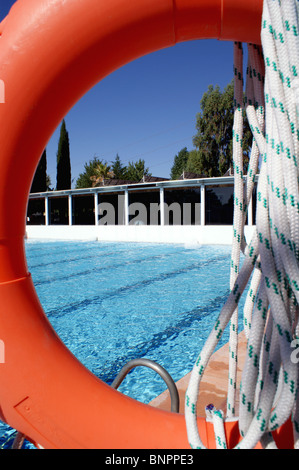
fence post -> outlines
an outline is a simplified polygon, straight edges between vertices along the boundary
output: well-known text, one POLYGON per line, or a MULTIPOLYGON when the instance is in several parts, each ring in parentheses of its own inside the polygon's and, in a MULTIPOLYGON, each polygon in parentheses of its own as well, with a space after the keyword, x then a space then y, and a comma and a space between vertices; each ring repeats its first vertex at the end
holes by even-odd
POLYGON ((127 189, 125 189, 124 192, 124 208, 125 224, 126 226, 129 225, 129 194, 127 189))
POLYGON ((95 221, 95 225, 99 225, 99 218, 98 201, 98 194, 96 191, 94 194, 94 211, 95 221))
POLYGON ((50 217, 49 216, 49 200, 48 196, 45 196, 45 225, 48 226, 49 224, 50 217))
POLYGON ((203 183, 201 186, 201 210, 200 221, 200 225, 205 225, 205 186, 203 183))
POLYGON ((164 198, 164 188, 162 187, 160 187, 160 225, 163 226, 165 225, 165 215, 164 198))
POLYGON ((72 196, 70 193, 68 196, 68 223, 70 226, 73 225, 72 212, 72 196))

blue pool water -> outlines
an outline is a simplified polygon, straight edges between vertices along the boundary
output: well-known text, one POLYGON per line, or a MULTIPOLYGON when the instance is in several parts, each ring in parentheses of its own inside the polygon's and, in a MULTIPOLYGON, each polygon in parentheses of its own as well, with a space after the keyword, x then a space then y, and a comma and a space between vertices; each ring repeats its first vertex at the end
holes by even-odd
MULTIPOLYGON (((133 358, 147 357, 162 365, 176 381, 190 371, 229 293, 229 269, 231 248, 227 246, 189 246, 166 244, 149 244, 76 241, 72 242, 58 241, 43 242, 30 240, 26 242, 27 261, 38 294, 48 319, 61 339, 76 357, 99 378, 110 384, 123 365, 133 358)), ((139 367, 129 374, 118 389, 122 392, 146 404, 166 389, 162 379, 151 370, 139 367)), ((1 424, 2 443, 12 430, 1 424)), ((228 327, 219 346, 228 340, 228 327)))

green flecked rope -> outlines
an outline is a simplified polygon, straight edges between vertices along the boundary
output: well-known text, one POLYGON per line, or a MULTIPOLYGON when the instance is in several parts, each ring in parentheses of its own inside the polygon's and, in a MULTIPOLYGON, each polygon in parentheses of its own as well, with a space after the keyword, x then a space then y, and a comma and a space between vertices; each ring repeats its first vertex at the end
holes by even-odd
MULTIPOLYGON (((244 196, 243 173, 243 152, 242 148, 243 134, 243 51, 241 43, 235 43, 234 48, 234 114, 233 137, 234 182, 235 187, 234 198, 233 242, 232 247, 230 279, 230 288, 233 288, 239 273, 241 248, 243 243, 244 231, 244 196)), ((235 416, 235 403, 237 370, 238 340, 238 306, 237 304, 230 321, 229 361, 229 375, 227 401, 227 413, 229 417, 235 416)))
POLYGON ((226 434, 225 436, 224 421, 223 413, 221 410, 217 410, 213 405, 210 405, 206 407, 206 420, 212 422, 214 427, 214 431, 216 446, 217 449, 227 449, 226 434))
MULTIPOLYGON (((290 418, 293 424, 294 447, 299 448, 298 360, 293 354, 294 340, 298 344, 299 330, 298 322, 299 312, 299 192, 298 188, 299 126, 299 9, 297 0, 264 0, 261 35, 263 48, 248 44, 248 63, 246 86, 245 108, 253 136, 252 148, 245 189, 242 176, 242 101, 240 97, 243 92, 242 83, 241 44, 235 44, 235 116, 233 137, 235 178, 234 233, 232 252, 230 284, 231 292, 194 366, 186 394, 185 413, 188 438, 192 448, 203 448, 196 421, 196 407, 201 380, 206 366, 225 328, 230 323, 230 359, 227 410, 228 418, 234 414, 235 402, 237 344, 236 340, 237 310, 239 300, 246 286, 250 282, 243 314, 247 348, 239 395, 239 428, 242 439, 236 448, 254 448, 259 441, 266 448, 276 448, 272 432, 290 418), (260 160, 260 171, 257 190, 256 229, 251 241, 247 244, 244 235, 246 213, 253 191, 260 160), (245 256, 241 268, 238 260, 242 250, 245 256)), ((212 418, 215 428, 216 443, 218 448, 226 448, 225 437, 223 430, 223 413, 213 409, 212 418)))

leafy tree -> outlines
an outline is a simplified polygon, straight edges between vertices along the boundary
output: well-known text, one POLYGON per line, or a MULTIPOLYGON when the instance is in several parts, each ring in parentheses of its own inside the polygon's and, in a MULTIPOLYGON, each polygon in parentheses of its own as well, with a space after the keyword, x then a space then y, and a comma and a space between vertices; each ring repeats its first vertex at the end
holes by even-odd
POLYGON ((143 177, 144 176, 151 176, 151 172, 150 174, 149 170, 150 169, 145 167, 145 161, 141 159, 134 163, 133 162, 129 162, 125 173, 126 179, 130 180, 134 182, 139 182, 143 177))
POLYGON ((114 174, 107 162, 103 163, 104 162, 100 162, 94 169, 94 174, 91 176, 92 186, 95 186, 101 182, 105 179, 114 177, 114 174))
POLYGON ((202 168, 199 156, 198 150, 194 149, 192 149, 189 153, 188 161, 186 167, 186 171, 190 171, 190 172, 198 174, 202 174, 202 168))
POLYGON ((92 186, 92 182, 91 178, 96 175, 96 169, 99 165, 103 163, 98 157, 94 156, 94 158, 88 162, 84 164, 84 172, 80 173, 76 181, 76 187, 77 189, 82 188, 87 188, 92 186))
POLYGON ((30 192, 32 193, 36 193, 43 192, 47 191, 48 187, 49 176, 48 176, 46 171, 47 169, 47 164, 46 149, 45 149, 41 157, 35 172, 34 179, 33 179, 30 192))
POLYGON ((114 177, 118 179, 125 179, 126 177, 126 175, 127 167, 122 165, 119 155, 117 154, 115 159, 111 166, 111 170, 114 174, 114 177))
POLYGON ((174 157, 174 161, 173 166, 172 165, 170 176, 172 180, 177 179, 182 175, 183 171, 187 170, 187 164, 189 156, 189 153, 186 146, 184 148, 180 150, 178 154, 174 157))
MULTIPOLYGON (((197 132, 193 139, 194 146, 196 147, 196 153, 193 152, 188 163, 188 170, 203 174, 210 177, 223 175, 232 165, 232 133, 234 113, 234 86, 232 81, 221 93, 219 86, 210 85, 204 94, 201 101, 201 112, 197 114, 196 126, 197 132)), ((251 135, 248 123, 244 115, 244 133, 243 137, 244 165, 244 172, 248 165, 249 150, 251 135)))
POLYGON ((123 166, 118 155, 116 157, 110 166, 107 162, 95 157, 84 165, 84 171, 80 174, 76 181, 76 188, 83 188, 95 186, 106 178, 113 178, 124 179, 136 182, 138 182, 142 179, 144 175, 152 175, 149 172, 149 168, 146 168, 144 160, 140 160, 136 162, 129 162, 128 166, 123 166))
POLYGON ((71 187, 71 171, 70 158, 69 141, 69 137, 68 133, 66 129, 65 120, 63 119, 61 126, 60 132, 60 136, 58 145, 57 160, 57 181, 56 188, 57 190, 70 189, 71 187))

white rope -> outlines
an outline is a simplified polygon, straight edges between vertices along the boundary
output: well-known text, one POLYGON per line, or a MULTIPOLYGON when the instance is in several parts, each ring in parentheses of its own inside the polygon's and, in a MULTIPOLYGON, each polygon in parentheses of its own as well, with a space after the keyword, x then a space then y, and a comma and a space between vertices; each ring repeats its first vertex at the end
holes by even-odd
MULTIPOLYGON (((237 307, 240 298, 251 276, 251 281, 244 309, 244 326, 247 339, 247 351, 240 389, 239 406, 239 428, 242 439, 237 448, 254 448, 259 441, 266 448, 276 448, 271 432, 279 427, 291 416, 293 424, 295 448, 299 448, 299 405, 297 396, 298 380, 298 365, 292 361, 292 338, 298 338, 299 272, 299 199, 298 195, 299 105, 299 39, 298 0, 264 0, 262 23, 262 36, 263 61, 260 47, 248 45, 248 65, 246 89, 246 112, 253 135, 253 141, 246 186, 243 191, 242 134, 242 51, 239 43, 235 45, 235 117, 233 134, 235 179, 234 230, 230 284, 231 292, 194 366, 186 394, 185 413, 188 437, 191 447, 204 448, 197 428, 196 409, 201 378, 208 362, 227 324, 231 321, 230 342, 230 356, 227 413, 228 417, 234 415, 235 402, 237 342, 237 307), (244 237, 244 227, 247 210, 253 191, 259 158, 261 162, 257 191, 256 231, 248 246, 244 237), (245 258, 241 269, 239 263, 240 250, 244 252, 245 258), (263 71, 265 67, 265 82, 263 85, 263 71)), ((224 449, 225 443, 221 426, 223 414, 214 409, 212 415, 218 430, 215 429, 217 446, 224 449)))
MULTIPOLYGON (((244 216, 243 159, 242 141, 243 133, 243 51, 242 43, 235 43, 234 48, 234 114, 233 137, 234 184, 235 188, 234 195, 234 209, 233 236, 230 277, 230 288, 232 289, 239 273, 241 248, 243 243, 244 231, 244 216)), ((227 400, 227 413, 229 417, 235 416, 235 403, 237 370, 238 340, 238 305, 231 318, 230 325, 229 358, 229 376, 227 400)))
POLYGON ((216 448, 219 449, 227 449, 226 434, 225 436, 224 421, 223 413, 221 410, 217 410, 213 405, 208 405, 206 408, 206 420, 212 422, 214 427, 214 432, 216 444, 216 448))

